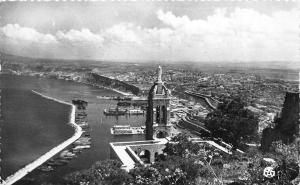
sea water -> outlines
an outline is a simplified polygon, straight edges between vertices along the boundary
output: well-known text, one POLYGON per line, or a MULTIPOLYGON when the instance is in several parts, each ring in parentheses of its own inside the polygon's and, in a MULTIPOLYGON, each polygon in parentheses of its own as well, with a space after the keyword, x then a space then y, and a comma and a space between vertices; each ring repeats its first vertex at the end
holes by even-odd
POLYGON ((109 142, 114 141, 123 141, 142 140, 145 138, 141 135, 129 136, 112 136, 109 129, 115 124, 129 124, 133 126, 145 125, 145 116, 129 116, 109 117, 103 115, 103 109, 116 106, 117 102, 110 100, 103 100, 97 99, 97 96, 120 96, 119 94, 109 90, 96 88, 88 85, 61 80, 19 76, 5 75, 0 75, 0 87, 4 92, 3 101, 11 108, 4 108, 10 113, 5 116, 10 118, 7 118, 2 125, 2 160, 1 164, 2 168, 2 177, 9 175, 24 165, 29 163, 38 157, 66 139, 72 136, 74 131, 67 123, 69 115, 69 107, 56 102, 50 101, 43 98, 32 93, 31 90, 35 90, 48 96, 56 98, 70 103, 72 99, 82 99, 88 102, 87 115, 88 113, 88 122, 91 128, 91 136, 92 144, 91 148, 83 151, 78 157, 71 160, 67 165, 56 167, 54 171, 45 173, 35 171, 28 175, 34 179, 38 179, 38 183, 45 181, 59 182, 64 175, 74 171, 88 168, 97 161, 108 159, 110 156, 109 142))

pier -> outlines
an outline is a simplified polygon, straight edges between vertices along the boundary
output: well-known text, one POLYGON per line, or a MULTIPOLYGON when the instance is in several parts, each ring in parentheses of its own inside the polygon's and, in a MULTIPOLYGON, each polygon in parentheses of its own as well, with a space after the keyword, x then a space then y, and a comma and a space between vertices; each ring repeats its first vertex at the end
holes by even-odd
POLYGON ((75 106, 69 103, 53 98, 44 95, 35 91, 32 91, 32 92, 45 98, 48 99, 61 103, 68 105, 72 107, 71 111, 69 124, 75 129, 75 132, 73 136, 57 146, 53 148, 49 151, 41 156, 37 159, 31 163, 22 168, 13 174, 9 176, 2 182, 0 182, 0 185, 10 185, 16 182, 38 167, 57 154, 80 138, 83 132, 81 127, 75 123, 75 106))

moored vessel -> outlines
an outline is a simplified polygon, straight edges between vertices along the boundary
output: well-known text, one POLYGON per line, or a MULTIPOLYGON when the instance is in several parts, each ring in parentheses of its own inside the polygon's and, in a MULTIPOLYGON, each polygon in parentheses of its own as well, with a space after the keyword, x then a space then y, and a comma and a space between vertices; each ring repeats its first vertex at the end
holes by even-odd
POLYGON ((106 115, 125 115, 127 111, 126 109, 120 108, 116 107, 118 108, 114 108, 104 109, 103 113, 106 115))
POLYGON ((128 109, 126 113, 132 115, 141 115, 145 114, 145 111, 141 109, 128 109))
POLYGON ((111 129, 111 134, 114 135, 129 135, 144 134, 145 128, 145 126, 137 127, 132 127, 129 125, 114 125, 111 129))

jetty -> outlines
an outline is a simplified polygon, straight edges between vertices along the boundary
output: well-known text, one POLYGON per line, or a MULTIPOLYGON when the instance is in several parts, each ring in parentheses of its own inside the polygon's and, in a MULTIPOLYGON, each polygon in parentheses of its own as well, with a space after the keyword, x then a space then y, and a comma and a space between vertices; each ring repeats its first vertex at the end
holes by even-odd
POLYGON ((80 138, 83 132, 81 127, 75 123, 75 112, 76 108, 75 105, 53 98, 49 97, 38 92, 32 90, 32 92, 45 98, 48 99, 64 104, 71 106, 71 111, 69 124, 75 129, 75 132, 73 136, 60 144, 41 156, 37 159, 31 163, 20 169, 16 172, 8 177, 0 183, 0 185, 9 185, 13 184, 40 166, 48 160, 57 154, 80 138))

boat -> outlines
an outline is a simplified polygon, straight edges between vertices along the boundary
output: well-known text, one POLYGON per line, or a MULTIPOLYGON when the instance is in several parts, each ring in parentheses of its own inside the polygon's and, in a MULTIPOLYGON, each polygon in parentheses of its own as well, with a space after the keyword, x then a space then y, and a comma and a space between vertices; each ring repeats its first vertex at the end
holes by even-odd
POLYGON ((40 166, 38 169, 44 172, 54 171, 52 170, 54 170, 52 166, 40 166))
POLYGON ((137 127, 132 127, 129 125, 114 125, 111 129, 111 134, 114 135, 129 135, 144 134, 145 128, 145 126, 137 127))
POLYGON ((68 164, 70 161, 68 159, 62 158, 64 159, 59 159, 59 162, 63 164, 68 164))
POLYGON ((56 160, 53 162, 48 162, 47 164, 50 166, 59 166, 64 165, 64 163, 59 161, 60 160, 56 160))
POLYGON ((77 146, 72 150, 76 150, 74 151, 79 150, 91 148, 91 146, 87 144, 88 145, 81 145, 77 146))
POLYGON ((86 137, 90 137, 90 135, 91 135, 89 131, 83 131, 83 136, 86 137))
POLYGON ((86 117, 87 115, 88 114, 84 112, 80 112, 76 114, 79 116, 81 116, 86 117))
POLYGON ((126 113, 132 115, 141 115, 145 114, 145 111, 141 109, 128 109, 126 113))
POLYGON ((83 139, 79 139, 72 144, 76 145, 84 145, 91 144, 90 138, 81 138, 83 139))
POLYGON ((114 108, 104 109, 103 113, 104 111, 104 114, 109 116, 112 115, 125 115, 127 111, 128 110, 120 108, 116 107, 118 108, 114 108))
POLYGON ((88 128, 89 126, 87 122, 80 122, 82 123, 77 123, 77 125, 84 129, 84 128, 88 128))

